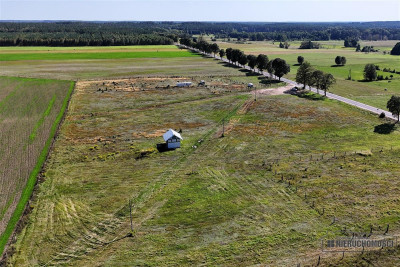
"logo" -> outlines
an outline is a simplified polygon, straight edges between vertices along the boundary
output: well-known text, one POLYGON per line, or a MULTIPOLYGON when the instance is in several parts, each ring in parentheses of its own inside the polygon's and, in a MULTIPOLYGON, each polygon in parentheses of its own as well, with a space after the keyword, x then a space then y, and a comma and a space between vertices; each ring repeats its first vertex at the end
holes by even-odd
POLYGON ((351 237, 342 237, 325 239, 321 239, 321 248, 323 252, 355 252, 370 251, 379 250, 385 248, 393 248, 399 245, 397 237, 385 235, 368 236, 364 235, 366 234, 358 235, 354 233, 351 237))

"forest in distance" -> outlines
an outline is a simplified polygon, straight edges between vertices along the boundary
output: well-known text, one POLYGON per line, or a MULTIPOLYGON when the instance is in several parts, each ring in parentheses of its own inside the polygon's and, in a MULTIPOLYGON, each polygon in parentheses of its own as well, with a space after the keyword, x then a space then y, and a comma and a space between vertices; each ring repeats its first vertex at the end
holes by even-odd
POLYGON ((91 22, 69 21, 22 22, 14 21, 2 21, 0 25, 0 46, 107 46, 138 45, 168 45, 178 41, 179 37, 201 34, 209 34, 217 38, 234 38, 255 41, 271 40, 276 41, 299 40, 348 40, 352 39, 373 40, 400 40, 400 22, 378 22, 326 23, 268 23, 246 22, 91 22))

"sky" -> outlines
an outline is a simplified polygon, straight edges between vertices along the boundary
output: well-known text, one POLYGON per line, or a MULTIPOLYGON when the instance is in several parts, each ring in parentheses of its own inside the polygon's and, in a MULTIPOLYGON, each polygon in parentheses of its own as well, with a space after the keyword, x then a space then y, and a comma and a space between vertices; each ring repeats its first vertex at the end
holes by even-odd
POLYGON ((305 0, 243 0, 239 1, 223 0, 114 0, 54 0, 50 1, 36 0, 0 0, 0 20, 67 20, 104 21, 248 21, 271 22, 290 22, 363 21, 400 21, 400 0, 305 0))

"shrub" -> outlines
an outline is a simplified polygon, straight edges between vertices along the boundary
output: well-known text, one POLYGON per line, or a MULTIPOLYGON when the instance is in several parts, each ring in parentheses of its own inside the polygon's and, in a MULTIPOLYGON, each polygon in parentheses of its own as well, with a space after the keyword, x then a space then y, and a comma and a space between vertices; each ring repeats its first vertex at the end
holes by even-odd
POLYGON ((385 118, 386 116, 384 112, 381 112, 380 116, 379 114, 379 118, 385 118))
POLYGON ((400 55, 400 42, 398 42, 393 48, 390 53, 392 55, 400 55))

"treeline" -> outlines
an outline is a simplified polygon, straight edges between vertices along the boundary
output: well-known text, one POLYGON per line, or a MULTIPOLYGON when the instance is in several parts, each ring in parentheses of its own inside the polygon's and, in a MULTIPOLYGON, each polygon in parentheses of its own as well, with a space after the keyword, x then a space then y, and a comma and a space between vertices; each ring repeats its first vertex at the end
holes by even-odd
POLYGON ((273 40, 283 42, 287 40, 344 40, 348 39, 379 40, 398 40, 400 37, 400 22, 376 22, 354 23, 226 23, 189 22, 185 23, 180 23, 176 28, 184 31, 189 34, 214 34, 216 38, 230 38, 245 39, 253 41, 273 40))
POLYGON ((165 45, 172 44, 178 40, 179 31, 165 28, 155 23, 139 23, 117 22, 98 23, 92 22, 59 22, 47 23, 43 22, 39 23, 16 23, 4 22, 0 24, 0 46, 103 46, 140 45, 165 45))
POLYGON ((219 22, 82 22, 60 21, 50 21, 48 22, 0 22, 0 46, 18 45, 23 46, 35 45, 58 46, 91 45, 96 46, 107 45, 124 45, 171 44, 182 37, 200 34, 212 34, 217 38, 229 39, 234 38, 241 40, 245 39, 254 41, 271 40, 282 42, 289 40, 361 40, 400 40, 400 22, 343 23, 237 23, 231 22, 227 23, 219 22))

